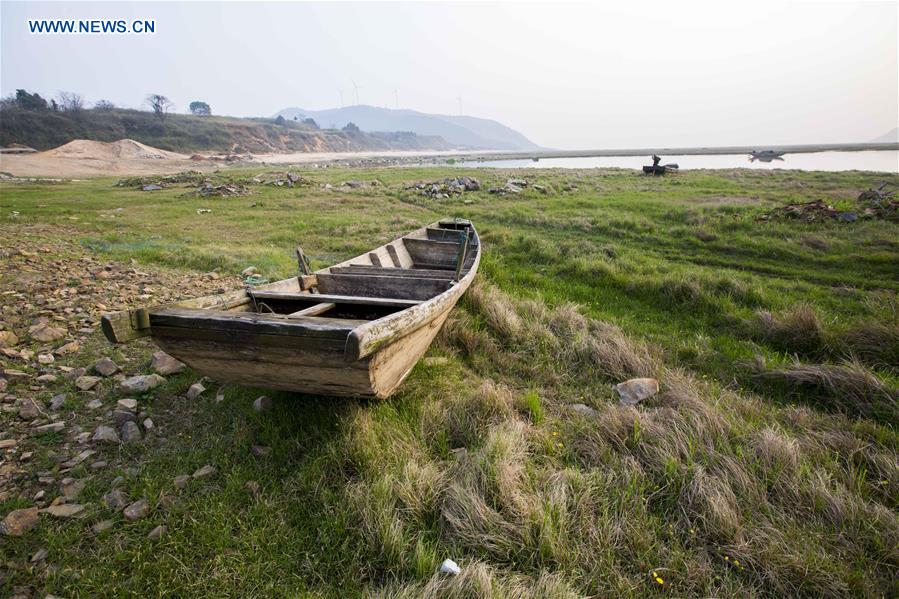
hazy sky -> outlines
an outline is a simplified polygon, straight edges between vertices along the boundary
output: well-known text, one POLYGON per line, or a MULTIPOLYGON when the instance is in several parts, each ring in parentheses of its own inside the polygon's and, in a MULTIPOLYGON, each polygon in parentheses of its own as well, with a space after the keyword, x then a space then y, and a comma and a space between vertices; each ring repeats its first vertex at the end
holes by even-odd
POLYGON ((459 96, 466 114, 500 120, 544 146, 569 149, 661 145, 709 145, 867 141, 897 126, 899 119, 899 2, 814 3, 800 2, 629 3, 616 8, 597 4, 353 3, 52 3, 3 1, 0 90, 4 96, 22 87, 51 97, 63 90, 82 93, 90 102, 105 98, 123 106, 139 107, 148 92, 167 94, 183 112, 191 100, 206 100, 217 114, 268 117, 283 107, 328 108, 354 100, 352 80, 358 84, 359 103, 393 107, 397 89, 401 108, 457 115, 459 96), (156 19, 155 35, 31 35, 27 19, 156 19))

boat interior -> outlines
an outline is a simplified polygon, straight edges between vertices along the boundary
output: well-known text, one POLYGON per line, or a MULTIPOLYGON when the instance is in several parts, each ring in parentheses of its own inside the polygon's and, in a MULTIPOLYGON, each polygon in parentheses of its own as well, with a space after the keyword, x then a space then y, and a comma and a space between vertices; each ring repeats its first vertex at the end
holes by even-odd
POLYGON ((373 320, 422 303, 444 292, 470 271, 479 251, 479 240, 476 232, 468 221, 440 221, 347 261, 315 272, 308 271, 304 257, 298 251, 298 260, 301 271, 305 268, 308 274, 267 285, 247 289, 249 302, 235 307, 235 311, 282 315, 291 319, 345 319, 357 321, 373 320))

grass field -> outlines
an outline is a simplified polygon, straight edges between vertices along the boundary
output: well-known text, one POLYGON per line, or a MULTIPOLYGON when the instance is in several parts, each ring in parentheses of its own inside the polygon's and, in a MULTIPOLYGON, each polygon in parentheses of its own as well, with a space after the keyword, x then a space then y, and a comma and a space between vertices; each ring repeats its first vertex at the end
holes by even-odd
MULTIPOLYGON (((275 393, 273 410, 257 414, 250 404, 265 391, 228 386, 218 402, 215 385, 195 401, 182 395, 199 374, 184 372, 140 400, 157 427, 141 445, 90 446, 109 465, 60 473, 60 463, 82 449, 71 436, 101 422, 86 402, 121 398, 109 380, 87 393, 75 393, 71 382, 11 381, 6 402, 70 392, 63 411, 69 425, 63 433, 24 436, 4 457, 13 467, 0 503, 0 514, 33 505, 36 489, 47 488, 41 507, 54 498, 63 475, 85 481, 82 519, 47 518, 22 537, 0 537, 2 594, 222 596, 546 597, 611 596, 896 596, 899 592, 899 222, 883 220, 804 222, 756 217, 788 203, 821 200, 852 210, 859 192, 897 175, 779 171, 696 171, 649 179, 624 171, 397 169, 304 171, 315 184, 296 188, 250 185, 251 196, 199 199, 182 186, 148 193, 115 186, 115 178, 56 184, 0 184, 0 236, 4 249, 52 248, 29 257, 32 277, 49 288, 80 285, 74 270, 83 257, 142 270, 157 289, 175 277, 199 280, 215 269, 233 287, 236 274, 251 264, 270 280, 295 274, 294 245, 300 242, 316 268, 350 257, 444 215, 471 218, 481 233, 484 251, 480 274, 427 356, 403 385, 387 402, 363 402, 275 393), (546 187, 502 196, 480 191, 435 201, 405 186, 462 174, 479 177, 485 189, 515 175, 546 187), (610 385, 635 376, 658 377, 662 392, 635 407, 620 407, 610 385), (99 500, 116 479, 129 498, 148 498, 152 512, 144 519, 129 523, 99 500), (218 473, 177 490, 172 478, 214 464, 218 473), (434 574, 446 557, 462 566, 459 577, 434 574), (114 527, 96 534, 91 525, 109 518, 114 527), (159 524, 168 529, 157 541, 145 538, 159 524), (349 179, 366 183, 357 189, 340 186, 349 179), (47 558, 28 561, 42 547, 47 558)), ((112 356, 129 374, 146 373, 152 344, 110 347, 97 330, 55 365, 88 366, 100 355, 112 356)), ((3 321, 30 348, 26 330, 42 308, 4 294, 3 321)), ((0 292, 26 290, 20 265, 0 272, 0 292)), ((35 360, 5 358, 3 366, 38 375, 35 360)), ((17 415, 7 409, 0 416, 10 427, 17 415)), ((260 171, 227 173, 238 180, 260 171)))

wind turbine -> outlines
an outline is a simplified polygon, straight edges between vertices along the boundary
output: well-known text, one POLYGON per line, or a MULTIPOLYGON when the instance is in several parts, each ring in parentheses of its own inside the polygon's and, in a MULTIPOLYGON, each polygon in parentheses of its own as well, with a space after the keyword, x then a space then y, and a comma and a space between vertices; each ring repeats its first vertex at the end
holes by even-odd
POLYGON ((359 105, 359 98, 358 91, 360 88, 355 82, 354 80, 351 80, 353 85, 355 96, 355 101, 356 105, 359 105))

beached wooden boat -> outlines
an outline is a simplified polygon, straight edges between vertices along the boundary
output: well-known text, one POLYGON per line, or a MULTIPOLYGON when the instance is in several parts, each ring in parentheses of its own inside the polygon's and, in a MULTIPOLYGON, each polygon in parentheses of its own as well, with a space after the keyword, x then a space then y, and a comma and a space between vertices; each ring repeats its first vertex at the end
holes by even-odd
POLYGON ((119 343, 150 335, 158 346, 199 372, 220 381, 315 394, 386 398, 398 387, 428 347, 458 300, 470 285, 479 266, 481 247, 477 231, 468 220, 443 220, 421 228, 369 252, 330 267, 310 272, 301 251, 297 249, 301 273, 295 277, 255 287, 158 306, 104 314, 101 327, 109 341, 119 343))

